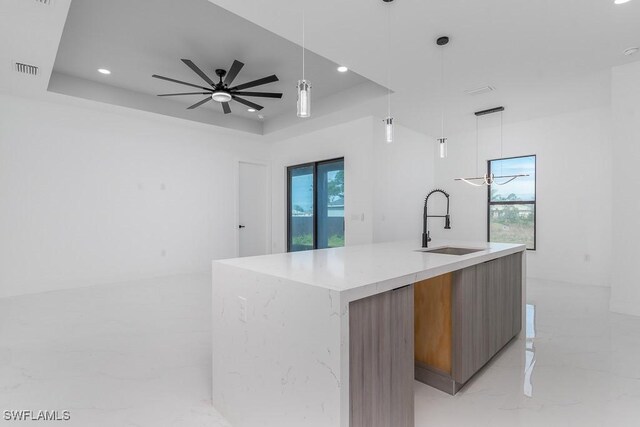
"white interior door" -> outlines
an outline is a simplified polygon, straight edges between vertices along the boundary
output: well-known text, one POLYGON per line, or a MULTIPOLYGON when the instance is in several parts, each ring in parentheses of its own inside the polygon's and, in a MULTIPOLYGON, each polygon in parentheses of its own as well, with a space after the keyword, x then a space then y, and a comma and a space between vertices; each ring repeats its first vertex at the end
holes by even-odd
POLYGON ((267 196, 268 190, 267 183, 268 179, 266 166, 258 164, 239 162, 239 222, 238 226, 239 238, 239 256, 249 256, 262 255, 267 253, 267 222, 268 218, 267 203, 268 199, 267 196))

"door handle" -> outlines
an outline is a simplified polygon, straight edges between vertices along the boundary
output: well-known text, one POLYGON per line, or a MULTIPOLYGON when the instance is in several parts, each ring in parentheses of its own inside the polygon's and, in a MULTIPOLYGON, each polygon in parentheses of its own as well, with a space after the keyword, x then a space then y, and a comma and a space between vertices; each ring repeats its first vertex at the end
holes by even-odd
POLYGON ((239 229, 246 228, 244 225, 239 225, 238 229, 239 227, 239 229))

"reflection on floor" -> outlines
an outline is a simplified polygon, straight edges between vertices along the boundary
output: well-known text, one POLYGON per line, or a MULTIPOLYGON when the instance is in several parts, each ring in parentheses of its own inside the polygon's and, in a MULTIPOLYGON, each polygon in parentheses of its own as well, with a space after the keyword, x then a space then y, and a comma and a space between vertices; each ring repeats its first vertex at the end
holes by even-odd
MULTIPOLYGON (((168 277, 151 281, 47 293, 0 300, 0 409, 71 410, 71 422, 50 424, 70 426, 195 426, 222 427, 228 425, 210 405, 211 346, 210 341, 210 288, 208 276, 168 277)), ((416 426, 636 426, 640 419, 640 318, 608 313, 609 289, 530 281, 528 290, 527 337, 513 343, 459 393, 454 398, 416 381, 416 426)))
POLYGON ((420 383, 416 383, 416 426, 639 426, 640 424, 640 318, 615 314, 608 312, 609 292, 607 288, 587 287, 532 280, 528 283, 526 338, 515 342, 499 355, 455 397, 448 396, 420 383))
POLYGON ((525 357, 524 392, 525 396, 529 397, 533 397, 533 387, 531 378, 535 365, 535 351, 534 338, 536 337, 535 330, 535 306, 531 304, 526 304, 526 328, 525 357))

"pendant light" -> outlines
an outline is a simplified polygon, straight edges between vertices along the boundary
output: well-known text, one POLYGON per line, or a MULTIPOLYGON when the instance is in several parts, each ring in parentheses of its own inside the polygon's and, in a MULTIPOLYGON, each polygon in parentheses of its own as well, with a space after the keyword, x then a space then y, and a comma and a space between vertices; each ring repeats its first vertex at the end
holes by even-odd
POLYGON ((504 185, 509 183, 520 177, 525 177, 529 176, 528 174, 506 175, 495 176, 493 173, 485 173, 481 178, 478 171, 479 135, 479 117, 490 114, 496 113, 500 112, 500 158, 503 158, 503 115, 504 107, 499 107, 476 112, 476 177, 470 178, 456 178, 455 181, 462 181, 473 186, 479 187, 487 185, 504 185), (495 181, 497 180, 504 180, 502 181, 495 181))
POLYGON ((441 107, 441 137, 437 139, 439 148, 439 157, 443 159, 447 157, 447 138, 443 135, 445 135, 444 128, 445 104, 444 100, 445 96, 444 77, 444 48, 450 41, 449 37, 445 36, 441 36, 436 40, 436 44, 441 48, 441 68, 440 89, 441 93, 440 97, 441 107))
MULTIPOLYGON (((387 61, 387 78, 388 100, 388 107, 387 116, 384 120, 385 126, 385 141, 389 144, 393 142, 394 138, 394 120, 391 114, 391 94, 390 61, 387 61)), ((387 15, 388 43, 388 53, 391 54, 391 30, 390 5, 388 5, 387 15)), ((388 3, 392 3, 394 0, 383 0, 383 2, 388 3)))
POLYGON ((311 109, 311 86, 309 81, 305 79, 305 13, 303 9, 302 30, 302 79, 297 81, 297 116, 301 118, 308 118, 311 114, 310 107, 311 109))

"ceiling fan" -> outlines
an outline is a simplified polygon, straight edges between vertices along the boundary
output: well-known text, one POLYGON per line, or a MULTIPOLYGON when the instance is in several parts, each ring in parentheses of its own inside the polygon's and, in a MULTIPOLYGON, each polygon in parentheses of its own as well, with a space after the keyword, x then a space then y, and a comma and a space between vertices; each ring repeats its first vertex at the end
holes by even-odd
POLYGON ((162 94, 157 96, 207 95, 205 98, 190 106, 186 109, 195 109, 212 100, 222 104, 222 107, 225 114, 231 113, 229 102, 233 100, 255 110, 261 110, 265 107, 242 98, 247 97, 282 98, 282 93, 262 92, 243 92, 242 90, 251 88, 278 81, 279 79, 275 74, 270 76, 235 86, 229 87, 244 66, 242 62, 235 60, 228 72, 223 69, 216 69, 215 73, 219 78, 218 84, 212 80, 198 67, 191 60, 185 59, 181 61, 202 78, 210 87, 206 87, 154 74, 152 77, 197 88, 203 90, 198 92, 162 94))

